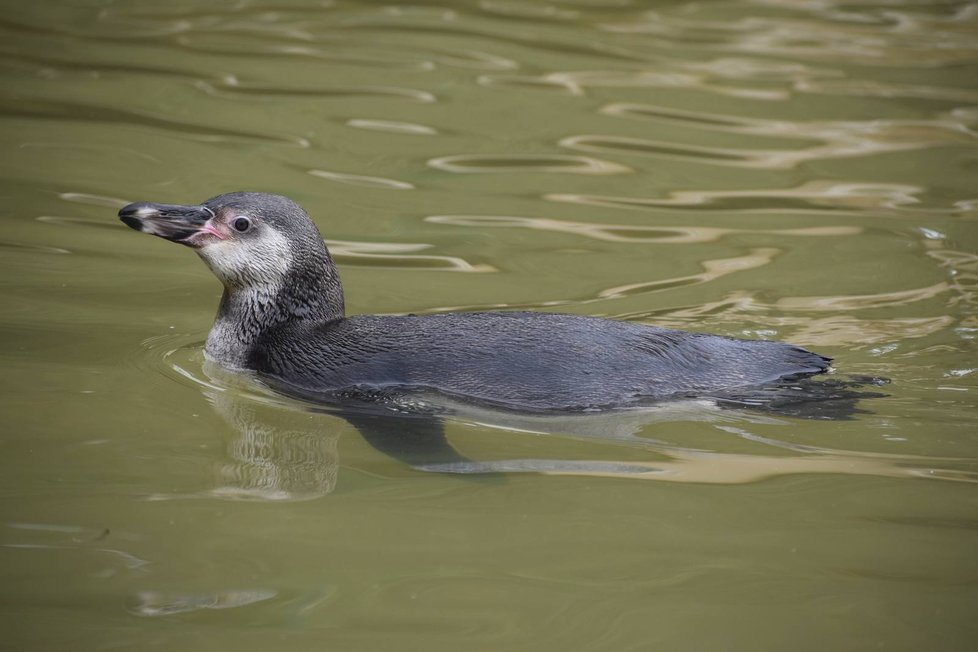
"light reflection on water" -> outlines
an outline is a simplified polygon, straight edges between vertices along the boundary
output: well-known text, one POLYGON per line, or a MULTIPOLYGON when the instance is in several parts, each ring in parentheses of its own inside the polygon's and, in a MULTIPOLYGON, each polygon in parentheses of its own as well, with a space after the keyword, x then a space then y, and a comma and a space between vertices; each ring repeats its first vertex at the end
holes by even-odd
POLYGON ((862 647, 967 649, 974 637, 975 342, 978 331, 978 245, 974 167, 978 113, 976 8, 968 3, 749 1, 647 5, 623 0, 534 3, 482 0, 411 6, 364 2, 125 2, 17 4, 0 23, 3 210, 0 231, 5 436, 0 481, 6 644, 17 649, 391 649, 813 649, 862 647), (316 218, 339 264, 354 312, 400 313, 492 308, 559 309, 737 336, 786 339, 835 357, 833 380, 884 376, 892 380, 845 420, 802 419, 688 402, 645 413, 534 418, 469 411, 447 419, 448 440, 464 460, 411 464, 374 451, 344 419, 247 382, 209 376, 199 353, 219 296, 215 280, 187 251, 133 234, 113 218, 118 207, 131 200, 188 202, 240 188, 294 196, 316 218))

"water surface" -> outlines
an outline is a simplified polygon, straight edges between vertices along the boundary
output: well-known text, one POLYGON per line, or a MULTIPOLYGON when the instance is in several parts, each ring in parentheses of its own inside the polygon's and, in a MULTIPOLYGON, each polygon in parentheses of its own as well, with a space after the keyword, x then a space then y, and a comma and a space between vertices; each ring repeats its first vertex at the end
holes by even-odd
POLYGON ((978 312, 978 147, 978 9, 964 2, 793 2, 483 1, 413 5, 374 2, 7 1, 0 25, 0 183, 0 317, 4 454, 0 463, 0 549, 3 649, 279 650, 677 650, 970 649, 976 636, 978 514, 976 413, 978 312), (114 215, 129 200, 191 203, 240 188, 289 194, 312 213, 339 261, 350 313, 395 313, 517 308, 597 315, 735 336, 788 340, 836 358, 836 377, 881 376, 892 382, 848 421, 802 419, 685 404, 637 422, 621 414, 588 422, 556 418, 509 424, 478 413, 448 422, 448 440, 465 456, 503 474, 459 476, 410 467, 373 449, 345 421, 212 376, 200 355, 221 288, 190 251, 131 232, 114 215))

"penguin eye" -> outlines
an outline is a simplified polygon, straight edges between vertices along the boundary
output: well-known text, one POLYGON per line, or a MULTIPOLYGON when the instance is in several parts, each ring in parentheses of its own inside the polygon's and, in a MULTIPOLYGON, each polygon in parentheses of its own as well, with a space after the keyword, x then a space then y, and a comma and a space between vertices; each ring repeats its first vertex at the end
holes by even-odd
POLYGON ((245 232, 249 230, 252 224, 250 219, 243 216, 239 216, 233 220, 232 225, 235 230, 239 232, 245 232))

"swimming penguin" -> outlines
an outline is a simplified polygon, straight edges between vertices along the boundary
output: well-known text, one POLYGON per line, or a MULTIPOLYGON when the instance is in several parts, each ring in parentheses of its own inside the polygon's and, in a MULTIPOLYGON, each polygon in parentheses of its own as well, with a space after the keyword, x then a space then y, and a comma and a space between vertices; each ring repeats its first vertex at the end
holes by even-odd
POLYGON ((774 341, 752 341, 587 316, 531 312, 481 312, 410 316, 345 316, 343 293, 337 269, 315 224, 300 206, 286 197, 267 193, 237 192, 217 196, 199 205, 132 203, 119 210, 119 218, 131 227, 193 248, 225 286, 216 319, 205 345, 205 357, 226 368, 253 372, 289 393, 326 402, 361 401, 397 393, 427 391, 462 400, 518 411, 578 411, 627 407, 666 399, 706 396, 764 386, 822 373, 831 359, 796 346, 774 341))

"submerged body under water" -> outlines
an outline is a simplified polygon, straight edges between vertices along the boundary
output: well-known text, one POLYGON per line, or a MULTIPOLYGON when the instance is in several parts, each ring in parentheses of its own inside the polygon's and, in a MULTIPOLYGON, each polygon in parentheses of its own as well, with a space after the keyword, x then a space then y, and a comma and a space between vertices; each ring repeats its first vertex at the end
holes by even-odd
MULTIPOLYGON (((247 405, 255 399, 280 405, 280 411, 320 414, 349 422, 373 448, 402 463, 424 471, 472 474, 518 471, 615 474, 646 473, 661 466, 573 463, 558 459, 491 463, 470 458, 457 450, 446 435, 446 426, 453 423, 474 423, 497 430, 535 434, 554 434, 649 448, 668 455, 691 453, 685 446, 661 443, 642 434, 651 424, 675 422, 755 422, 795 420, 847 421, 868 411, 866 401, 886 395, 876 390, 889 381, 879 378, 809 378, 706 395, 650 400, 616 408, 577 410, 530 410, 488 403, 421 387, 356 388, 337 394, 309 393, 259 374, 230 370, 210 361, 203 366, 207 379, 198 380, 203 386, 223 388, 212 396, 219 412, 241 432, 256 428, 255 418, 241 420, 239 415, 256 411, 247 405)), ((326 422, 302 423, 291 428, 309 431, 309 436, 323 435, 333 428, 326 422)), ((708 471, 699 481, 710 481, 708 471)), ((267 433, 272 424, 258 428, 267 433)), ((772 460, 772 468, 785 462, 772 460)), ((717 481, 727 476, 720 472, 717 481)))
MULTIPOLYGON (((520 411, 452 397, 433 390, 402 388, 343 396, 304 395, 247 372, 233 371, 213 362, 205 362, 199 377, 178 365, 180 375, 198 382, 216 410, 237 434, 229 448, 235 471, 209 493, 276 500, 308 499, 334 491, 341 465, 336 444, 337 420, 352 425, 370 446, 392 459, 421 471, 475 476, 520 473, 617 477, 677 482, 738 483, 792 473, 830 473, 901 476, 922 474, 911 460, 854 457, 841 450, 822 449, 749 435, 744 425, 785 427, 797 419, 848 421, 866 409, 860 407, 863 400, 883 396, 870 388, 886 382, 879 379, 808 379, 775 387, 753 388, 748 396, 675 398, 615 409, 576 411, 520 411), (655 459, 647 462, 550 457, 482 459, 459 450, 449 434, 467 424, 501 433, 568 438, 646 452, 655 459), (649 437, 650 428, 682 423, 702 423, 775 449, 777 454, 727 454, 649 437)), ((181 354, 199 357, 199 347, 190 347, 181 354)))

